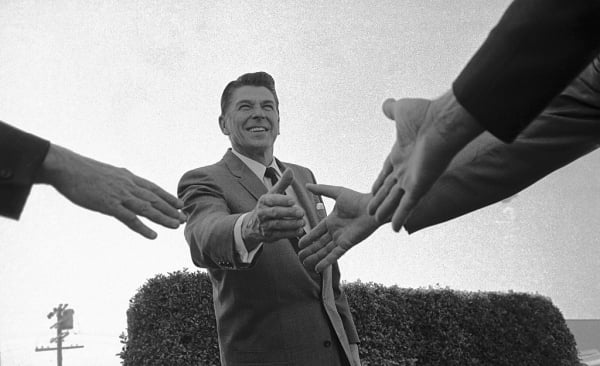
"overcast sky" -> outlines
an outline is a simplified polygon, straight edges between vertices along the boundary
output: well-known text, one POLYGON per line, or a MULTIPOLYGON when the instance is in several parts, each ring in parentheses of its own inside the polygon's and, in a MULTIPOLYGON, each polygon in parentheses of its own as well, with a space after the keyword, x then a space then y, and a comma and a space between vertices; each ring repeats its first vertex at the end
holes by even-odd
MULTIPOLYGON (((311 168, 318 181, 368 191, 394 141, 395 128, 381 113, 381 102, 389 97, 435 97, 444 92, 510 3, 506 0, 418 1, 172 1, 0 1, 0 6, 0 119, 90 157, 127 168, 175 193, 178 180, 185 171, 219 161, 230 142, 218 129, 219 98, 226 83, 244 73, 262 70, 273 74, 281 104, 281 135, 276 143, 275 156, 311 168)), ((447 286, 457 290, 522 291, 549 296, 566 318, 600 318, 600 245, 599 153, 592 153, 519 194, 517 198, 409 236, 405 233, 395 234, 387 225, 340 260, 343 280, 381 283, 403 287, 447 286)), ((65 341, 86 345, 84 349, 65 351, 65 365, 120 365, 118 335, 125 330, 128 301, 149 277, 193 266, 181 229, 173 231, 154 226, 160 236, 154 241, 145 240, 114 219, 77 208, 49 187, 35 186, 19 222, 0 218, 0 347, 2 366, 53 365, 56 356, 54 352, 34 353, 35 346, 47 346, 52 333, 46 314, 59 303, 69 303, 75 310, 75 334, 65 341)))

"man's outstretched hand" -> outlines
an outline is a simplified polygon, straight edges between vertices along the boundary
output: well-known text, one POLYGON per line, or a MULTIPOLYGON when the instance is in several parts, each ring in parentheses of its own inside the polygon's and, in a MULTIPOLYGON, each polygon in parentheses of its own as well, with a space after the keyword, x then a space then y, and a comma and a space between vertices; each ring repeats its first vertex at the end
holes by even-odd
POLYGON ((254 209, 247 214, 243 219, 242 226, 242 237, 248 250, 251 250, 256 247, 262 242, 270 242, 285 238, 293 238, 297 237, 303 233, 304 221, 304 211, 296 203, 292 197, 285 195, 285 191, 293 180, 293 173, 290 169, 286 169, 277 183, 265 194, 260 197, 254 209))
POLYGON ((43 163, 37 178, 37 182, 50 184, 72 202, 87 209, 115 217, 134 231, 150 239, 156 238, 157 234, 139 220, 138 215, 145 217, 156 223, 166 227, 175 229, 187 219, 180 210, 184 203, 155 184, 143 178, 136 176, 126 169, 112 166, 83 156, 57 145, 52 144, 43 163))
POLYGON ((299 241, 300 252, 299 257, 304 266, 308 269, 321 272, 347 252, 351 248, 365 239, 380 226, 372 216, 368 215, 366 207, 372 195, 357 192, 343 187, 317 184, 306 184, 307 189, 313 193, 334 199, 336 203, 332 212, 314 228, 299 241))
POLYGON ((373 197, 368 204, 368 213, 374 215, 378 222, 383 223, 391 218, 393 230, 399 231, 421 199, 445 170, 455 155, 470 141, 483 131, 479 125, 456 100, 454 94, 450 91, 434 101, 423 99, 403 99, 396 101, 390 98, 383 103, 383 112, 390 120, 395 120, 397 132, 397 139, 384 163, 383 167, 372 188, 373 197))

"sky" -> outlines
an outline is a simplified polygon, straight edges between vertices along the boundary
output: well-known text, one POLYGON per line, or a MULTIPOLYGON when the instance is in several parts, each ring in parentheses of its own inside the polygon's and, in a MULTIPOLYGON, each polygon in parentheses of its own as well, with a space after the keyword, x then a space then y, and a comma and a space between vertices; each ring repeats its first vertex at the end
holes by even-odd
MULTIPOLYGON (((279 159, 310 167, 320 183, 342 185, 360 191, 368 191, 395 139, 395 125, 383 116, 380 104, 389 97, 416 97, 433 98, 445 92, 509 4, 509 0, 478 0, 312 1, 51 1, 1 0, 0 5, 0 119, 84 155, 128 169, 175 193, 178 181, 185 171, 218 162, 230 144, 218 128, 220 94, 227 83, 245 72, 268 71, 275 79, 280 102, 281 132, 274 149, 279 159)), ((599 231, 600 179, 597 175, 600 153, 585 156, 506 201, 408 236, 385 226, 341 259, 342 280, 372 282, 409 288, 436 286, 472 291, 515 291, 541 294, 550 298, 567 319, 600 318, 599 231)), ((0 218, 0 356, 2 366, 53 365, 55 352, 34 352, 35 347, 48 346, 53 332, 45 315, 61 302, 75 310, 75 328, 65 344, 82 344, 86 348, 64 351, 64 365, 120 365, 118 335, 126 329, 126 310, 137 289, 157 274, 193 268, 182 228, 173 231, 153 225, 159 236, 154 242, 145 239, 112 218, 76 207, 49 186, 34 186, 20 221, 0 218)), ((325 201, 330 212, 334 203, 325 201)))

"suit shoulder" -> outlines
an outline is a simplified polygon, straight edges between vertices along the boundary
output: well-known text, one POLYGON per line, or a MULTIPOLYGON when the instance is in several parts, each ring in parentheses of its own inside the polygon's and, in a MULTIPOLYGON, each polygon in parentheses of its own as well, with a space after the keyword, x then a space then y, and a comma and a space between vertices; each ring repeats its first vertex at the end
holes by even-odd
POLYGON ((220 163, 210 165, 196 168, 188 171, 181 176, 180 182, 185 181, 196 178, 209 175, 222 174, 226 168, 220 163))
POLYGON ((188 187, 192 185, 203 184, 208 184, 216 180, 220 177, 228 174, 228 170, 222 162, 190 170, 183 174, 179 181, 178 186, 178 191, 180 192, 184 190, 188 187))

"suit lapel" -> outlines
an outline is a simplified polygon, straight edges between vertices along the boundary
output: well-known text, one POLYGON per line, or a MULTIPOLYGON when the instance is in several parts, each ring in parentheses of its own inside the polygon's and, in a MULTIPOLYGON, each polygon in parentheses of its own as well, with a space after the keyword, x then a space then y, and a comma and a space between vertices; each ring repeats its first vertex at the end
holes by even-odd
MULTIPOLYGON (((313 195, 306 189, 305 184, 310 182, 306 181, 299 172, 294 169, 291 165, 290 168, 294 173, 294 179, 291 185, 297 198, 298 202, 305 212, 307 218, 309 222, 310 227, 313 228, 317 225, 320 220, 316 208, 316 203, 314 202, 313 195)), ((288 167, 286 165, 278 160, 275 161, 282 172, 288 167)))
MULTIPOLYGON (((293 188, 300 205, 304 210, 311 228, 314 228, 320 221, 314 200, 319 198, 310 193, 306 188, 305 184, 310 182, 304 179, 303 175, 292 166, 288 167, 294 172, 294 179, 292 183, 292 188, 293 188)), ((319 274, 314 271, 306 271, 307 273, 316 283, 321 285, 322 293, 326 282, 331 283, 331 272, 329 269, 329 273, 319 274)), ((282 173, 287 167, 285 164, 277 160, 276 161, 282 173)))
POLYGON ((262 181, 237 157, 229 150, 224 156, 223 160, 233 175, 237 178, 239 183, 257 200, 263 195, 267 193, 267 189, 262 181))

